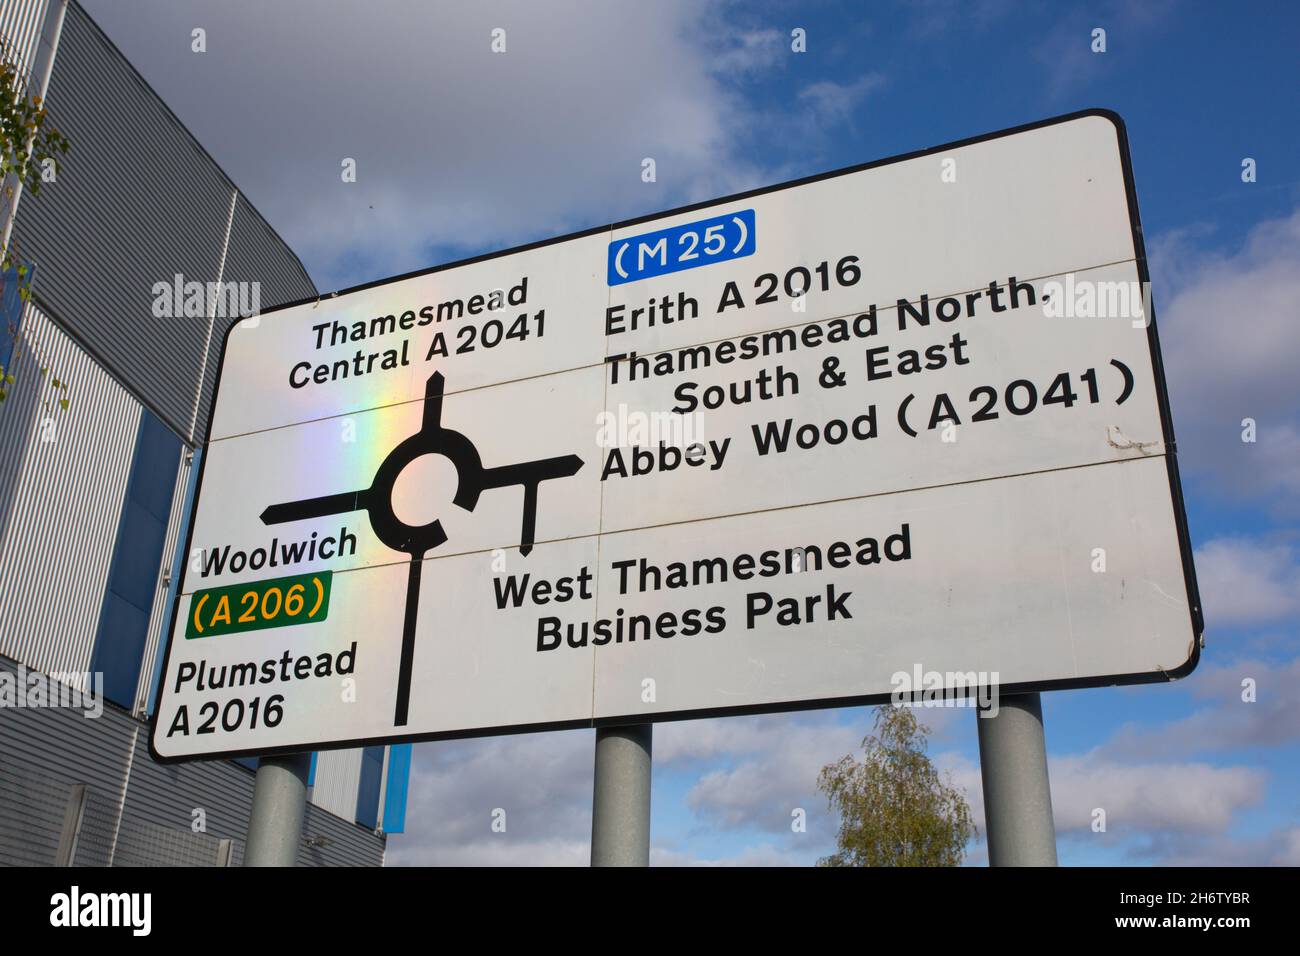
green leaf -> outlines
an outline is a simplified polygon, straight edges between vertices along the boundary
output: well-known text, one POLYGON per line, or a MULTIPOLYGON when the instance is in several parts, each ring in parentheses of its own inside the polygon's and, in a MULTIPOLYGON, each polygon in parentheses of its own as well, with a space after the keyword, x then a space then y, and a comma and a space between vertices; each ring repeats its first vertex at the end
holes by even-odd
POLYGON ((862 740, 863 760, 848 755, 822 768, 816 783, 840 818, 836 853, 818 860, 818 866, 955 866, 961 863, 968 840, 978 836, 964 792, 952 784, 950 775, 941 775, 925 752, 928 729, 918 722, 912 707, 876 707, 874 732, 862 740))

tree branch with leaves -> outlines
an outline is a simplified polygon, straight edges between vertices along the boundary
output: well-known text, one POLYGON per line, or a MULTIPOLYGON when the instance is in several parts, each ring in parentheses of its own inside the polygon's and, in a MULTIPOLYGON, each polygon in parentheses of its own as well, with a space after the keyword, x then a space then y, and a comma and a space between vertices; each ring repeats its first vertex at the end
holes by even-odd
POLYGON ((978 835, 964 792, 953 786, 950 775, 941 775, 926 752, 929 729, 917 721, 913 708, 886 705, 875 709, 874 732, 862 740, 863 756, 861 762, 851 754, 821 769, 817 785, 840 816, 836 853, 817 861, 819 866, 958 866, 963 860, 967 842, 978 835))
MULTIPOLYGON (((42 183, 55 180, 58 169, 58 156, 66 154, 70 145, 69 140, 48 123, 47 109, 39 93, 29 93, 25 76, 6 42, 0 39, 0 176, 3 180, 3 196, 12 214, 15 198, 20 190, 25 190, 33 197, 39 196, 42 183)), ((26 304, 31 294, 31 272, 18 253, 15 240, 11 237, 0 262, 0 298, 8 281, 17 281, 20 300, 26 304)), ((43 366, 40 373, 49 377, 61 408, 68 408, 67 385, 43 366)), ((15 381, 11 370, 0 366, 0 401, 4 400, 15 381)), ((16 351, 19 345, 17 320, 5 313, 10 338, 16 351)))

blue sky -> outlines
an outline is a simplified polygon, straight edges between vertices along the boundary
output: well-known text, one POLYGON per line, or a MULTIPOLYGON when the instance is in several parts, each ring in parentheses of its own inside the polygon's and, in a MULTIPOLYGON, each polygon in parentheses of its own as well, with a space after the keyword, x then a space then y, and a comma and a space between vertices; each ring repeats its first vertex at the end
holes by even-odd
MULTIPOLYGON (((1094 106, 1119 111, 1128 127, 1207 623, 1207 647, 1196 673, 1175 685, 1060 692, 1043 697, 1061 857, 1063 864, 1300 863, 1300 722, 1295 705, 1300 666, 1300 224, 1300 8, 1292 3, 729 3, 372 5, 373 17, 290 0, 265 17, 249 4, 87 1, 87 8, 299 253, 322 289, 336 288, 593 225, 917 149, 1094 106), (492 26, 506 27, 513 54, 491 60, 485 38, 492 26), (357 50, 364 68, 341 71, 319 49, 357 50), (359 190, 338 186, 339 156, 358 159, 359 190), (209 29, 209 54, 196 59, 185 45, 194 24, 209 29), (642 157, 657 157, 658 182, 640 182, 642 157), (1107 808, 1107 833, 1089 829, 1093 807, 1107 808), (806 30, 807 53, 790 52, 792 29, 806 30), (1241 441, 1241 419, 1257 421, 1257 441, 1241 441), (1242 679, 1257 681, 1258 701, 1241 701, 1242 679), (1257 161, 1257 182, 1241 181, 1244 158, 1257 161), (1091 52, 1093 29, 1106 30, 1106 52, 1091 52)), ((810 863, 832 848, 834 825, 814 787, 817 768, 849 751, 870 725, 869 712, 846 710, 658 726, 653 804, 654 861, 662 863, 810 863), (793 808, 808 810, 807 833, 790 831, 793 808)), ((392 863, 584 863, 590 823, 591 732, 417 745, 409 833, 390 840, 392 863), (510 812, 507 834, 489 832, 494 807, 510 812)), ((967 790, 982 828, 974 713, 924 711, 935 731, 930 750, 967 790)), ((971 846, 970 863, 984 861, 983 842, 971 846)))

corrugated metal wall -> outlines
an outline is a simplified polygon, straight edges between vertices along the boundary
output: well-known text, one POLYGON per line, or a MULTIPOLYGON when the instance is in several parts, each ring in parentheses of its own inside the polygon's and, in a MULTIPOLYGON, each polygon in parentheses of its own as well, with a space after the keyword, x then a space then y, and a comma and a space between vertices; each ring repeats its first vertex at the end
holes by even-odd
POLYGON ((315 295, 317 290, 299 260, 294 256, 286 254, 288 250, 281 239, 241 193, 235 207, 224 273, 225 280, 247 282, 256 281, 261 284, 261 307, 266 308, 315 295), (269 250, 278 250, 281 254, 269 254, 269 250))
POLYGON ((354 823, 348 818, 341 818, 309 803, 306 808, 303 831, 305 837, 299 844, 297 866, 382 866, 385 844, 383 839, 354 823))
MULTIPOLYGON (((232 843, 231 865, 240 865, 254 784, 254 773, 227 760, 164 766, 154 763, 147 752, 147 727, 122 711, 107 705, 99 718, 89 718, 74 708, 0 709, 0 865, 48 865, 54 862, 69 796, 75 784, 87 785, 87 800, 74 865, 215 865, 218 840, 227 839, 232 843)), ((298 856, 299 866, 381 866, 385 841, 363 828, 308 805, 298 856)), ((15 672, 15 664, 0 658, 0 670, 15 672)))
POLYGON ((65 16, 47 98, 50 123, 72 143, 56 182, 48 185, 36 201, 26 198, 19 207, 14 233, 18 255, 38 263, 37 295, 53 315, 122 381, 129 383, 175 432, 187 438, 206 341, 207 318, 153 318, 154 283, 171 282, 175 273, 200 282, 215 282, 232 187, 216 166, 82 10, 73 3, 65 16))
MULTIPOLYGON (((317 290, 299 260, 294 256, 287 254, 287 246, 241 193, 238 197, 233 213, 229 242, 224 263, 222 282, 258 283, 259 306, 263 309, 317 295, 317 290)), ((200 438, 205 434, 204 429, 218 370, 223 336, 233 320, 219 319, 214 323, 209 353, 198 410, 199 427, 196 433, 200 438)))
MULTIPOLYGON (((26 309, 12 369, 19 381, 0 408, 0 654, 42 671, 89 670, 142 404, 191 446, 203 439, 226 317, 154 318, 155 283, 185 280, 257 283, 261 308, 315 295, 316 289, 298 259, 82 9, 72 2, 64 19, 47 98, 51 121, 73 144, 54 183, 20 203, 13 238, 15 253, 37 265, 36 303, 26 309), (69 382, 70 409, 58 409, 41 368, 69 382)), ((204 797, 219 832, 242 835, 253 776, 227 761, 168 769, 155 766, 145 750, 143 726, 118 715, 60 726, 58 748, 98 753, 104 767, 84 764, 91 786, 79 862, 202 862, 212 853, 213 838, 189 832, 189 821, 172 818, 204 797), (128 765, 135 790, 122 791, 128 765), (117 746, 128 733, 135 743, 117 746)), ((372 845, 353 836, 361 757, 360 750, 322 755, 307 822, 338 850, 303 847, 301 863, 376 863, 372 845)), ((66 801, 67 774, 19 747, 0 764, 0 802, 33 820, 66 801)), ((189 468, 186 454, 178 468, 136 697, 136 714, 144 711, 172 593, 164 581, 177 545, 189 468)), ((0 0, 0 29, 27 70, 35 58, 45 13, 44 0, 0 0)), ((54 852, 37 835, 29 852, 54 852)), ((11 832, 0 818, 0 842, 11 832)))
POLYGON ((21 75, 26 76, 31 70, 39 42, 47 0, 0 0, 0 34, 4 40, 8 58, 18 66, 21 75))
POLYGON ((133 398, 34 306, 26 307, 12 365, 17 382, 0 408, 0 583, 0 653, 44 671, 87 671, 89 667, 141 412, 133 398), (69 409, 60 409, 49 380, 55 376, 68 382, 69 409))
MULTIPOLYGON (((258 282, 262 307, 312 295, 316 291, 302 264, 78 4, 71 3, 65 16, 47 98, 51 122, 73 141, 56 182, 20 204, 14 235, 16 253, 38 265, 34 294, 60 328, 98 360, 99 366, 61 339, 67 377, 73 380, 73 412, 67 419, 80 426, 115 416, 129 394, 156 414, 191 447, 204 433, 226 318, 154 318, 154 283, 171 281, 178 272, 187 280, 258 282), (97 388, 117 379, 112 406, 102 406, 97 388)), ((32 620, 19 622, 18 610, 44 608, 26 603, 30 591, 56 590, 63 580, 28 553, 21 578, 8 578, 0 602, 0 649, 34 665, 85 670, 98 616, 96 601, 63 609, 62 627, 48 629, 52 652, 30 656, 32 620), (2 632, 23 629, 23 640, 2 632)), ((102 508, 77 525, 99 559, 104 557, 96 541, 111 549, 121 504, 119 438, 138 424, 139 408, 132 418, 114 422, 107 450, 87 442, 75 448, 105 473, 96 487, 77 483, 76 464, 45 454, 38 463, 57 465, 61 479, 46 489, 81 505, 102 508)), ((32 471, 33 455, 19 456, 33 427, 17 410, 19 394, 0 407, 0 543, 8 519, 42 487, 32 471), (28 476, 24 502, 15 497, 19 472, 28 476)), ((181 463, 136 698, 143 709, 170 595, 162 580, 174 554, 188 469, 181 463)), ((45 4, 0 0, 0 23, 30 57, 39 40, 45 4)), ((57 519, 66 513, 47 510, 49 522, 32 518, 14 548, 30 547, 33 536, 62 527, 57 519)), ((101 591, 106 567, 99 562, 87 567, 86 592, 101 591)))
MULTIPOLYGON (((0 410, 0 473, 11 475, 10 492, 0 505, 0 654, 42 671, 86 671, 89 667, 141 410, 133 398, 34 306, 26 307, 13 369, 18 381, 0 410), (59 410, 41 366, 69 380, 70 408, 59 410)), ((234 861, 240 860, 252 785, 252 773, 226 761, 167 768, 154 764, 147 751, 145 726, 114 710, 93 722, 58 711, 54 726, 32 735, 32 713, 5 708, 0 719, 0 861, 38 863, 52 859, 72 783, 90 785, 77 861, 87 865, 128 865, 141 862, 209 865, 217 838, 189 831, 189 811, 201 806, 215 822, 207 832, 236 840, 234 861), (122 792, 127 767, 131 766, 132 789, 122 792)), ((321 754, 307 830, 332 841, 325 848, 303 845, 300 855, 303 865, 378 865, 383 843, 354 824, 361 750, 321 754)), ((181 461, 138 692, 137 711, 142 713, 169 599, 161 578, 175 551, 190 466, 181 461)))
MULTIPOLYGON (((0 865, 49 865, 54 862, 69 796, 75 783, 87 785, 87 798, 75 863, 88 866, 110 865, 125 783, 124 771, 132 749, 129 720, 106 711, 100 719, 87 719, 74 710, 54 708, 32 709, 0 708, 0 865)), ((0 657, 0 671, 15 671, 13 664, 0 657)))
MULTIPOLYGON (((209 395, 217 363, 207 355, 210 316, 154 318, 155 283, 173 283, 174 276, 205 283, 217 281, 235 186, 88 16, 75 2, 65 16, 47 99, 50 123, 72 141, 56 182, 45 187, 37 201, 20 203, 14 233, 18 254, 39 264, 37 295, 48 311, 176 433, 191 443, 205 433, 207 404, 198 387, 201 378, 209 395)), ((250 205, 240 197, 230 238, 228 276, 239 281, 260 281, 262 307, 314 294, 314 287, 297 259, 250 205)), ((218 345, 227 322, 219 319, 210 339, 218 345)))
POLYGON ((322 751, 317 755, 315 783, 312 792, 312 803, 347 820, 354 820, 356 816, 363 750, 322 751))

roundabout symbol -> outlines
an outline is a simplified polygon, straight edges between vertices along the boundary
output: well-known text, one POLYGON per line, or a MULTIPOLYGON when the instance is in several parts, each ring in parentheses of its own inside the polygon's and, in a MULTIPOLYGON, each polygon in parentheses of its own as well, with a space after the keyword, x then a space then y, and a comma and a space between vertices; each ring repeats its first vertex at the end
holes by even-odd
POLYGON ((397 727, 407 723, 422 565, 425 555, 448 540, 440 520, 412 526, 398 518, 393 508, 393 491, 399 476, 408 465, 425 455, 438 454, 450 460, 457 472, 457 489, 452 503, 467 511, 474 511, 483 491, 519 485, 525 489, 519 551, 527 557, 534 545, 538 487, 542 481, 573 476, 584 464, 576 454, 485 469, 476 447, 465 435, 440 425, 445 378, 437 371, 427 379, 421 429, 400 442, 381 463, 369 488, 271 505, 260 514, 263 524, 270 525, 365 510, 376 535, 385 546, 410 555, 399 677, 394 722, 397 727))

